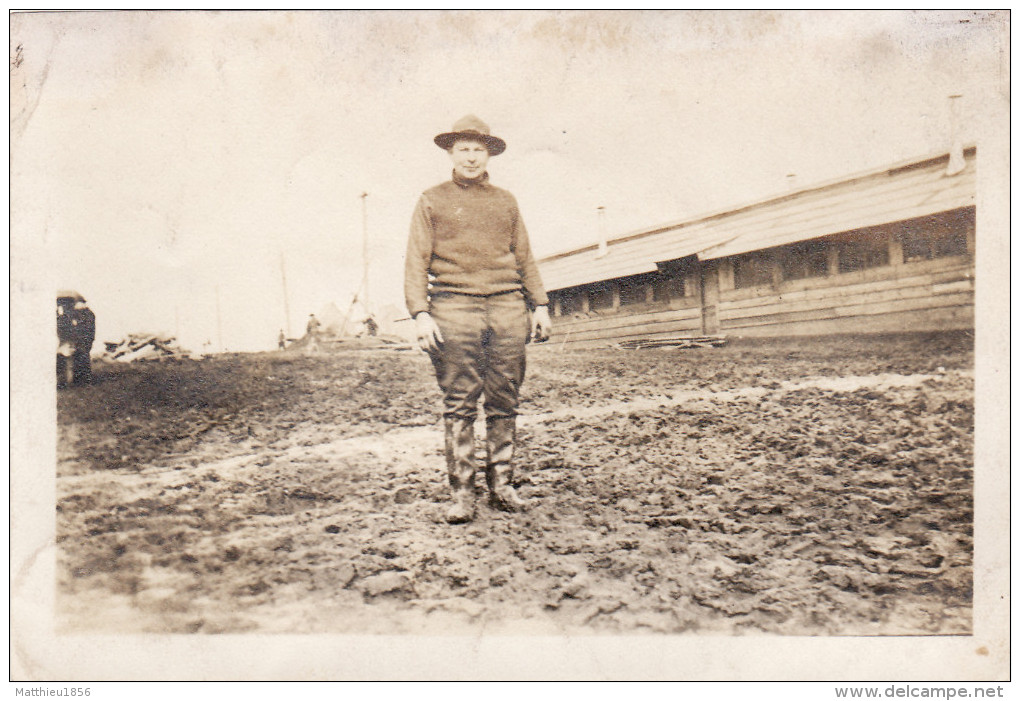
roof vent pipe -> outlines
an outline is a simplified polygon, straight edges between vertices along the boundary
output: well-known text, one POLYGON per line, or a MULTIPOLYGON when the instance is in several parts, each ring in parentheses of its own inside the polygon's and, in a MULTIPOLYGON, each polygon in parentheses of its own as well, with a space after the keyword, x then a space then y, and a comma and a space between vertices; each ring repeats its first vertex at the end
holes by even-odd
POLYGON ((946 171, 946 176, 953 176, 963 171, 966 166, 962 141, 960 135, 959 99, 963 95, 949 95, 951 146, 949 160, 946 171))

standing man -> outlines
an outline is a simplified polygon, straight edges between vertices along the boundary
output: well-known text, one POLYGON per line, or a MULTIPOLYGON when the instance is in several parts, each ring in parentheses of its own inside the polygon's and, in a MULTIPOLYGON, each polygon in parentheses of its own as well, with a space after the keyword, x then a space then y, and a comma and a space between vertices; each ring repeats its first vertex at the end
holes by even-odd
POLYGON ((314 314, 309 314, 309 319, 306 325, 306 336, 309 338, 307 350, 317 352, 319 349, 319 332, 321 324, 314 314))
POLYGON ((375 337, 377 335, 379 326, 372 315, 369 315, 364 322, 366 330, 367 335, 371 337, 375 337))
POLYGON ((409 312, 415 320, 419 346, 430 355, 443 396, 446 464, 454 501, 446 517, 451 524, 472 521, 475 511, 474 425, 479 397, 483 395, 486 430, 486 478, 492 507, 519 512, 528 506, 511 487, 518 393, 525 376, 526 342, 547 340, 551 330, 547 299, 514 196, 490 184, 486 166, 490 157, 501 154, 507 146, 503 140, 490 134, 489 126, 471 114, 454 123, 452 131, 436 135, 434 143, 448 152, 453 164, 452 179, 422 193, 412 217, 405 268, 405 297, 409 312))
POLYGON ((91 351, 95 338, 95 315, 88 306, 85 300, 81 299, 74 304, 74 316, 72 323, 76 328, 77 343, 73 358, 74 384, 92 384, 91 351))

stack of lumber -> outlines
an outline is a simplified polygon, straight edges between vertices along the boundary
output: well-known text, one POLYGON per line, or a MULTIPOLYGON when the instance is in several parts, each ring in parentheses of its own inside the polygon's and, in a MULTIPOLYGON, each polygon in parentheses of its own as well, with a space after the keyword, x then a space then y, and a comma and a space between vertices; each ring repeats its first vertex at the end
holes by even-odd
POLYGON ((190 357, 190 353, 178 345, 174 337, 146 334, 131 334, 117 342, 104 342, 106 350, 102 357, 111 360, 124 363, 146 360, 161 360, 190 357))
POLYGON ((619 342, 617 346, 624 349, 630 350, 669 347, 674 347, 683 349, 696 348, 705 348, 718 347, 726 344, 726 338, 721 336, 706 336, 694 337, 686 336, 682 337, 658 338, 652 339, 633 339, 619 342))
POLYGON ((326 340, 334 350, 412 350, 418 347, 400 337, 384 335, 382 336, 370 336, 342 337, 326 340))

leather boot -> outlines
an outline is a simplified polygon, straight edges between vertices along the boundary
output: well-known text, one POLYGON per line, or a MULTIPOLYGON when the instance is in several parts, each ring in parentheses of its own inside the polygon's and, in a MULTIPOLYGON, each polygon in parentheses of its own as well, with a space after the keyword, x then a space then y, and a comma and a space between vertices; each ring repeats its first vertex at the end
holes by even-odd
POLYGON ((445 428, 445 452, 449 479, 453 502, 446 516, 448 522, 452 524, 470 522, 475 516, 475 500, 474 477, 476 466, 474 460, 474 422, 456 418, 446 418, 444 422, 445 428))
POLYGON ((494 508, 511 512, 525 511, 530 504, 519 497, 511 484, 513 475, 512 461, 514 453, 516 435, 515 417, 502 417, 498 418, 486 418, 486 441, 487 453, 486 478, 490 496, 490 503, 494 508))

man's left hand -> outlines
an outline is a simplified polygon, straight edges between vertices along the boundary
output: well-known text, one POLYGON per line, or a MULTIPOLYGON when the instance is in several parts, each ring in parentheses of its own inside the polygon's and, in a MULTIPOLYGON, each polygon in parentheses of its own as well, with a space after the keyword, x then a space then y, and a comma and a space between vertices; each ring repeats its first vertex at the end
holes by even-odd
POLYGON ((551 333, 552 327, 551 321, 547 306, 537 306, 533 312, 531 322, 531 340, 540 343, 549 339, 551 333))

